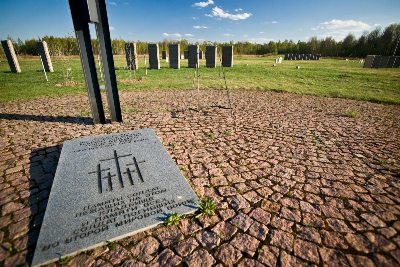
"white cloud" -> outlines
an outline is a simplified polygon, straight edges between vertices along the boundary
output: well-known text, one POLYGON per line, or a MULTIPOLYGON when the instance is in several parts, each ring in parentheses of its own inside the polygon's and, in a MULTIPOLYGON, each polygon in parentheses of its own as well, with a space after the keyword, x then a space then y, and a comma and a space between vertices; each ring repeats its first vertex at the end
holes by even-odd
POLYGON ((192 17, 193 20, 198 20, 200 18, 198 17, 192 17))
POLYGON ((248 34, 244 34, 243 37, 246 38, 248 37, 248 34))
POLYGON ((317 26, 310 29, 314 31, 321 31, 320 37, 326 37, 330 36, 336 39, 343 39, 347 34, 352 33, 357 35, 372 28, 372 26, 368 24, 361 21, 351 20, 347 20, 333 19, 330 21, 322 22, 317 26))
POLYGON ((192 27, 195 29, 208 29, 208 27, 206 26, 202 26, 196 25, 192 27))
POLYGON ((275 21, 270 22, 273 24, 277 24, 279 22, 275 21))
POLYGON ((246 40, 252 43, 256 43, 260 44, 267 43, 271 41, 276 41, 272 38, 268 38, 259 37, 255 38, 249 38, 246 40))
POLYGON ((242 8, 238 8, 233 11, 238 12, 243 11, 243 9, 242 8))
POLYGON ((243 13, 232 14, 223 10, 223 9, 217 6, 213 8, 211 14, 206 14, 206 16, 233 20, 244 20, 249 18, 253 14, 247 12, 243 13))
POLYGON ((117 3, 113 1, 109 1, 108 4, 113 6, 117 6, 117 3))
POLYGON ((264 34, 264 32, 262 31, 260 31, 259 34, 264 34))
POLYGON ((181 38, 181 34, 179 33, 168 33, 164 32, 163 35, 163 36, 168 37, 174 37, 181 38))
POLYGON ((192 4, 195 6, 203 8, 209 5, 215 4, 214 3, 214 1, 212 0, 208 0, 205 2, 199 2, 192 4))
POLYGON ((187 37, 193 37, 194 35, 190 33, 183 34, 187 37))
POLYGON ((224 33, 226 34, 222 34, 227 37, 231 37, 235 35, 228 33, 224 33))
POLYGON ((109 28, 110 31, 114 31, 115 29, 115 27, 110 25, 109 28))

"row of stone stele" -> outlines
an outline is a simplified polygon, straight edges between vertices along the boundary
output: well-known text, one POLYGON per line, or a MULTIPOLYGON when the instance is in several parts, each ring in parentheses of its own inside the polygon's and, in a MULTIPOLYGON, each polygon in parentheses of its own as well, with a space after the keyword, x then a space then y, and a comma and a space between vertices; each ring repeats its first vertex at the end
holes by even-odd
MULTIPOLYGON (((11 72, 16 73, 20 73, 21 69, 18 60, 14 47, 14 46, 11 40, 2 40, 1 43, 6 57, 10 68, 11 72)), ((38 41, 37 44, 37 48, 39 57, 41 61, 43 69, 47 72, 54 72, 53 68, 52 63, 48 49, 47 43, 44 41, 38 41)))
MULTIPOLYGON (((168 60, 171 68, 180 68, 180 59, 188 59, 188 68, 195 68, 198 64, 198 60, 203 59, 205 53, 206 67, 216 67, 217 63, 218 55, 216 46, 206 46, 206 50, 204 54, 199 48, 199 45, 189 45, 187 51, 186 49, 182 55, 180 51, 180 44, 169 44, 169 53, 167 57, 167 50, 162 50, 161 56, 162 60, 168 60)), ((137 57, 138 59, 137 52, 136 43, 126 43, 125 48, 126 60, 128 69, 134 70, 138 70, 137 57)), ((148 53, 150 69, 160 69, 160 59, 159 46, 156 42, 155 44, 148 44, 148 53)), ((222 46, 222 56, 221 63, 223 67, 233 67, 233 46, 222 46)))

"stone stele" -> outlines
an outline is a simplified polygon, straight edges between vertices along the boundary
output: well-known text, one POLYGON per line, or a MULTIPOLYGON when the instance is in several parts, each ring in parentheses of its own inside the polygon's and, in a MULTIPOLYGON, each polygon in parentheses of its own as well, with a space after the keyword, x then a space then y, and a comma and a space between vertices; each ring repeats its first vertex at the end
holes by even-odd
POLYGON ((39 266, 104 244, 108 241, 112 241, 120 239, 138 232, 144 231, 161 223, 172 213, 186 214, 194 212, 197 208, 198 198, 152 129, 142 129, 142 130, 76 139, 64 142, 43 222, 40 232, 34 256, 31 266, 39 266))

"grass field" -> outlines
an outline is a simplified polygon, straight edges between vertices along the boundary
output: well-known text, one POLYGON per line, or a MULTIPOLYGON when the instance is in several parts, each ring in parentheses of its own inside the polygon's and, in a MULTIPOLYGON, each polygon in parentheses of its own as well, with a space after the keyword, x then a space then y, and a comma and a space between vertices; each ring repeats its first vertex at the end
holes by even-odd
MULTIPOLYGON (((274 57, 235 56, 234 61, 234 67, 225 69, 229 89, 250 89, 282 91, 323 96, 347 98, 385 103, 400 104, 400 69, 363 69, 358 60, 323 59, 319 61, 286 61, 273 68, 274 57), (295 68, 300 65, 300 69, 295 68)), ((4 102, 50 96, 56 96, 70 94, 86 94, 85 86, 79 56, 69 57, 53 57, 53 65, 56 72, 48 74, 49 82, 45 80, 40 61, 38 57, 19 57, 22 73, 18 74, 11 73, 5 60, 0 61, 0 102, 4 102), (71 70, 73 86, 65 86, 67 69, 71 70)), ((187 60, 181 60, 181 70, 170 69, 165 61, 162 61, 160 70, 147 70, 149 75, 145 76, 143 57, 140 57, 139 70, 134 73, 125 69, 126 64, 124 56, 114 56, 119 90, 152 89, 191 89, 194 70, 187 68, 187 60)), ((206 61, 202 60, 200 71, 200 88, 223 88, 224 82, 219 68, 213 69, 203 67, 206 61)))

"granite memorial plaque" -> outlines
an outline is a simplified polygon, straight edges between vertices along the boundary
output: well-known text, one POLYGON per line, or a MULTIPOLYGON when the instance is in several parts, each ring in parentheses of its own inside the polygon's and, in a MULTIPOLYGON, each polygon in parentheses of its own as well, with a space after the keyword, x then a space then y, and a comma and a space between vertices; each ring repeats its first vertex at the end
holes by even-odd
POLYGON ((180 44, 169 44, 169 62, 170 68, 180 69, 180 44))
POLYGON ((5 40, 1 41, 3 49, 9 65, 11 72, 16 73, 20 73, 21 71, 19 64, 14 48, 13 43, 9 40, 5 40))
POLYGON ((164 147, 152 129, 142 129, 142 130, 69 140, 64 143, 37 243, 32 265, 39 266, 104 244, 153 227, 163 222, 172 213, 186 214, 196 211, 197 197, 164 147))

